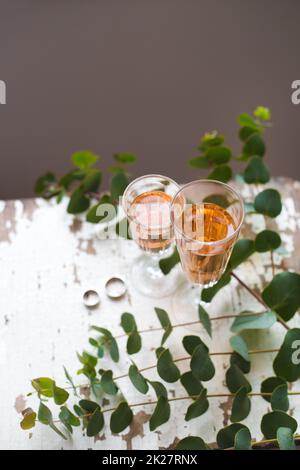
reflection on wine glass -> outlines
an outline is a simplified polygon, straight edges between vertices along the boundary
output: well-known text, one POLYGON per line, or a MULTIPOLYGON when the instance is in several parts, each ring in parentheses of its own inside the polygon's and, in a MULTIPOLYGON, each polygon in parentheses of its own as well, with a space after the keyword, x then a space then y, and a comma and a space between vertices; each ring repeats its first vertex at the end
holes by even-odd
POLYGON ((146 175, 135 180, 129 184, 124 193, 122 201, 123 208, 127 216, 130 226, 130 230, 133 238, 144 253, 144 254, 134 261, 132 269, 132 283, 139 291, 145 295, 158 298, 169 295, 176 289, 177 285, 176 281, 177 275, 176 270, 165 277, 159 267, 159 259, 168 255, 168 252, 174 244, 174 233, 170 218, 170 206, 173 198, 180 187, 174 181, 167 177, 159 175, 146 175))
POLYGON ((209 180, 198 180, 183 186, 174 197, 171 206, 171 218, 174 229, 177 246, 183 270, 189 282, 182 285, 177 291, 173 301, 176 317, 181 322, 191 322, 198 319, 198 307, 200 303, 201 288, 212 287, 220 279, 226 268, 234 245, 238 237, 244 216, 244 206, 240 195, 228 185, 217 181, 209 180))

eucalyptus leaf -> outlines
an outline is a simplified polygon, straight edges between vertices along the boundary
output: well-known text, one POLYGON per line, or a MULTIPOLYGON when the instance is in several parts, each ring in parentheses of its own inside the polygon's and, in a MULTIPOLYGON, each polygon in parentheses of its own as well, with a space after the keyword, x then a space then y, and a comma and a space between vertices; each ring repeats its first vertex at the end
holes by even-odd
POLYGON ((289 407, 288 390, 287 384, 281 384, 276 387, 273 391, 271 397, 271 402, 272 410, 275 411, 275 410, 288 411, 289 407))
POLYGON ((126 401, 122 401, 118 406, 113 412, 111 415, 110 422, 110 426, 111 432, 117 434, 123 431, 132 422, 133 416, 132 410, 131 410, 126 401))
POLYGON ((291 429, 286 427, 281 427, 277 429, 277 435, 276 435, 280 450, 296 450, 295 442, 294 441, 294 437, 293 433, 291 429))
POLYGON ((89 151, 85 150, 81 151, 79 151, 74 153, 71 157, 71 160, 73 164, 79 168, 84 170, 90 168, 98 161, 99 157, 95 154, 89 151))
POLYGON ((162 258, 159 262, 159 265, 162 272, 166 275, 173 269, 175 265, 177 265, 180 261, 179 252, 178 254, 177 248, 175 248, 173 254, 166 258, 162 258))
POLYGON ((277 437, 277 432, 280 427, 285 427, 291 429, 292 432, 295 433, 297 429, 297 421, 293 418, 284 412, 276 410, 271 412, 264 415, 261 422, 261 430, 266 439, 273 439, 277 437))
POLYGON ((206 152, 206 156, 210 162, 216 165, 224 164, 228 162, 231 158, 232 154, 230 148, 223 146, 213 146, 215 147, 210 147, 206 152))
POLYGON ((149 428, 151 432, 158 428, 160 426, 168 421, 170 417, 171 412, 170 407, 170 405, 167 398, 163 396, 160 396, 157 403, 149 422, 149 428))
POLYGON ((178 442, 175 448, 177 450, 209 450, 209 448, 205 442, 204 443, 203 439, 197 436, 189 436, 185 438, 184 438, 178 442))
POLYGON ((52 424, 53 420, 52 413, 50 409, 42 402, 40 402, 38 413, 38 420, 43 424, 48 425, 52 424))
POLYGON ((250 372, 251 366, 251 362, 247 361, 241 356, 235 352, 233 352, 230 357, 230 365, 236 365, 242 372, 246 374, 250 372))
POLYGON ((193 158, 188 161, 189 166, 193 168, 202 168, 204 169, 209 168, 210 164, 210 161, 206 155, 202 155, 193 158))
POLYGON ((65 390, 61 388, 54 385, 53 390, 54 401, 56 405, 61 405, 66 402, 69 397, 69 393, 65 390))
POLYGON ((131 164, 135 163, 137 159, 136 155, 131 153, 125 152, 121 153, 114 154, 114 158, 118 163, 125 164, 131 164))
POLYGON ((228 273, 235 269, 238 266, 249 258, 255 251, 255 245, 253 240, 246 239, 242 239, 237 241, 234 247, 230 258, 228 264, 226 271, 228 273))
POLYGON ((281 198, 279 192, 274 189, 266 189, 258 194, 255 199, 254 203, 254 207, 257 212, 270 217, 274 218, 278 216, 281 212, 282 208, 281 198))
POLYGON ((127 351, 130 355, 138 353, 141 349, 142 345, 142 342, 140 334, 136 331, 134 331, 129 334, 127 342, 127 351))
POLYGON ((214 180, 226 183, 231 179, 232 175, 232 170, 230 166, 226 164, 223 164, 216 166, 212 171, 207 177, 207 179, 214 180))
POLYGON ((92 169, 88 170, 85 177, 82 182, 82 187, 84 191, 89 192, 94 192, 98 191, 100 185, 102 180, 102 174, 100 170, 96 169, 92 169))
POLYGON ((93 401, 84 399, 79 401, 79 406, 83 409, 85 413, 92 414, 98 407, 100 410, 100 405, 97 403, 93 401))
POLYGON ((207 399, 207 389, 203 388, 200 393, 198 397, 188 408, 185 417, 185 421, 189 421, 198 417, 202 415, 206 412, 209 407, 209 402, 207 399))
POLYGON ((265 252, 275 250, 281 245, 281 239, 278 233, 275 232, 270 230, 263 230, 263 231, 259 233, 256 237, 255 242, 255 248, 257 252, 265 252))
POLYGON ((161 325, 164 330, 165 331, 161 341, 161 345, 163 345, 171 333, 172 331, 172 325, 167 312, 161 308, 155 307, 155 311, 161 325))
POLYGON ((249 392, 251 391, 251 386, 247 379, 245 377, 243 373, 236 364, 232 364, 226 372, 226 384, 231 393, 236 393, 241 387, 245 387, 248 393, 249 392))
POLYGON ((104 218, 106 223, 110 221, 114 218, 116 214, 115 211, 101 210, 101 205, 103 209, 109 204, 113 205, 113 201, 109 195, 103 195, 100 199, 98 203, 90 208, 86 216, 86 220, 89 222, 95 224, 100 223, 104 218))
POLYGON ((50 172, 47 172, 46 174, 38 178, 35 184, 34 188, 34 192, 38 195, 43 195, 44 192, 52 185, 56 182, 56 179, 54 174, 50 172))
POLYGON ((200 344, 208 351, 208 347, 205 344, 200 338, 199 336, 193 335, 188 335, 183 337, 182 343, 184 347, 184 348, 187 352, 189 354, 192 356, 195 350, 200 344))
POLYGON ((257 156, 253 156, 250 160, 247 166, 244 171, 243 176, 245 182, 249 184, 263 184, 267 183, 270 179, 270 175, 269 171, 261 157, 257 156))
POLYGON ((30 407, 22 412, 23 416, 23 418, 20 424, 21 428, 24 430, 28 430, 34 427, 35 425, 37 415, 30 407))
POLYGON ((261 127, 253 117, 247 113, 241 113, 238 118, 238 122, 240 125, 241 126, 246 126, 257 131, 261 129, 261 127))
POLYGON ((74 190, 72 194, 68 205, 67 212, 71 214, 78 214, 84 212, 89 208, 90 204, 90 199, 85 195, 85 191, 82 187, 78 187, 78 188, 74 190))
POLYGON ((96 436, 103 428, 104 426, 104 418, 103 414, 100 409, 101 408, 96 408, 91 416, 88 421, 87 428, 87 436, 90 437, 96 436))
POLYGON ((242 153, 249 156, 257 156, 261 157, 264 156, 266 148, 265 149, 265 144, 261 135, 259 132, 250 135, 246 141, 243 148, 242 153))
POLYGON ((282 272, 275 275, 269 285, 264 290, 262 293, 262 297, 265 303, 286 321, 291 319, 300 306, 300 274, 289 272, 282 272))
POLYGON ((273 368, 276 375, 285 379, 289 382, 293 382, 300 378, 300 328, 294 328, 287 331, 283 342, 277 355, 274 360, 273 364, 273 368))
POLYGON ((199 304, 198 309, 198 313, 199 319, 205 329, 210 337, 212 337, 212 327, 210 318, 207 312, 203 307, 201 304, 199 304))
POLYGON ((225 427, 218 432, 216 437, 218 446, 221 449, 225 449, 229 448, 234 447, 236 434, 242 429, 248 429, 246 426, 240 423, 234 423, 230 425, 225 427))
POLYGON ((235 450, 250 450, 252 449, 251 436, 250 432, 248 428, 243 428, 238 431, 235 436, 234 440, 234 444, 235 450))
POLYGON ((130 313, 126 312, 122 314, 121 319, 121 325, 126 334, 130 334, 132 331, 137 330, 137 327, 134 316, 130 313))
POLYGON ((248 415, 249 415, 251 407, 251 402, 248 396, 248 393, 246 388, 245 387, 241 387, 236 393, 233 401, 231 415, 230 419, 232 423, 237 422, 244 420, 248 415))
POLYGON ((160 377, 167 382, 172 383, 177 381, 180 377, 180 372, 179 370, 173 361, 172 355, 171 355, 169 350, 167 348, 159 357, 157 363, 157 370, 160 377))
POLYGON ((156 381, 149 381, 148 379, 148 382, 153 388, 158 399, 161 395, 162 396, 167 398, 168 395, 166 387, 160 382, 156 381))
POLYGON ((248 351, 248 347, 244 339, 240 336, 232 336, 229 341, 230 341, 230 344, 234 351, 241 355, 245 360, 246 361, 250 362, 250 359, 248 351))
POLYGON ((203 389, 203 385, 199 379, 195 377, 191 371, 189 371, 182 374, 180 379, 181 383, 187 392, 189 396, 196 397, 200 394, 203 389))
POLYGON ((279 386, 284 384, 286 386, 286 382, 283 378, 279 377, 270 377, 266 379, 261 383, 261 388, 260 390, 264 399, 265 400, 270 403, 271 401, 271 395, 274 390, 279 386), (265 394, 271 394, 269 395, 263 395, 265 394))
POLYGON ((59 417, 60 420, 71 433, 72 433, 72 426, 76 427, 80 426, 80 419, 71 412, 66 406, 62 406, 60 410, 59 417))
MULTIPOLYGON (((252 128, 247 126, 243 126, 239 131, 239 137, 243 142, 247 142, 246 141, 252 134, 256 133, 256 130, 252 128)), ((248 158, 248 155, 247 156, 248 158)))
POLYGON ((148 383, 147 381, 139 371, 136 365, 132 364, 129 369, 129 374, 128 374, 131 381, 134 386, 140 393, 145 394, 147 393, 149 388, 148 383))
POLYGON ((54 396, 53 395, 53 388, 55 384, 55 383, 51 378, 45 377, 38 377, 40 378, 32 379, 31 383, 33 387, 38 393, 39 394, 49 398, 54 396))
POLYGON ((254 113, 255 117, 263 121, 269 121, 271 118, 271 114, 269 108, 263 106, 259 106, 255 109, 254 113))
POLYGON ((215 368, 213 363, 211 360, 209 353, 207 349, 203 344, 199 344, 193 352, 190 364, 191 370, 195 377, 202 381, 208 381, 212 379, 215 374, 215 368))
POLYGON ((111 370, 107 370, 103 372, 101 376, 101 386, 103 390, 106 394, 113 395, 114 395, 118 392, 118 388, 113 379, 113 373, 111 370))
POLYGON ((242 312, 234 321, 231 327, 231 331, 237 333, 245 330, 260 329, 266 329, 271 327, 277 321, 277 317, 275 312, 271 311, 268 311, 263 313, 255 315, 252 314, 253 312, 242 312), (251 315, 246 314, 248 313, 251 315))
POLYGON ((205 302, 211 302, 211 301, 217 293, 231 281, 231 277, 230 274, 226 274, 221 277, 221 278, 215 285, 209 288, 206 288, 202 290, 201 296, 201 300, 205 302))

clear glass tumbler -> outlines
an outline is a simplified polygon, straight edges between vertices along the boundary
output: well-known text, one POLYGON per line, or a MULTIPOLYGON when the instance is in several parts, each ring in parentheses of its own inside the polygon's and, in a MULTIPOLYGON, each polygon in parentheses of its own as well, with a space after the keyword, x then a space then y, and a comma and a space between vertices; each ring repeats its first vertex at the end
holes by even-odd
POLYGON ((241 196, 232 188, 228 185, 217 181, 209 180, 197 180, 189 183, 182 187, 174 197, 171 206, 171 218, 174 229, 177 247, 183 270, 189 283, 182 284, 178 289, 173 300, 176 318, 181 322, 192 322, 198 319, 198 307, 201 302, 201 289, 215 285, 223 274, 227 265, 234 245, 238 238, 240 229, 244 218, 244 205, 241 196))
POLYGON ((134 260, 131 272, 131 276, 134 287, 146 296, 159 298, 167 296, 174 292, 177 286, 177 274, 176 270, 165 277, 159 267, 159 260, 163 257, 168 256, 174 246, 174 232, 170 218, 170 208, 173 197, 180 188, 174 181, 167 177, 153 174, 155 175, 147 175, 136 179, 129 184, 124 193, 122 200, 122 205, 129 222, 130 231, 133 238, 143 252, 143 255, 134 260))

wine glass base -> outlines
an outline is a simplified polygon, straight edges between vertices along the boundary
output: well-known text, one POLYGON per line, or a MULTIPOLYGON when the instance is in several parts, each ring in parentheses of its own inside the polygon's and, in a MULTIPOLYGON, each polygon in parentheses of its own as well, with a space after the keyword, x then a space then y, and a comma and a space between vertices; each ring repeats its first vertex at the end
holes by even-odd
POLYGON ((199 321, 199 312, 198 314, 199 305, 201 305, 209 312, 209 308, 210 304, 202 301, 201 298, 202 287, 199 285, 194 285, 188 282, 184 282, 177 288, 176 292, 172 298, 172 309, 173 323, 180 324, 185 324, 182 328, 195 332, 199 333, 204 330, 199 321))
POLYGON ((178 285, 178 270, 175 266, 167 276, 163 274, 159 267, 159 258, 154 258, 150 255, 142 255, 134 260, 131 272, 131 282, 132 286, 145 296, 155 298, 161 298, 169 296, 174 293, 178 285))

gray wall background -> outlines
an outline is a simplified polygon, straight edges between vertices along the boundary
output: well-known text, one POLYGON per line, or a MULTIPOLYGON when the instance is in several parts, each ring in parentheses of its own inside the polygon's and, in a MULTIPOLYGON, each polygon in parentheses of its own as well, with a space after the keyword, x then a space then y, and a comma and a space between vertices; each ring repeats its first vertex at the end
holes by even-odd
POLYGON ((66 171, 71 153, 80 149, 89 149, 101 155, 103 169, 110 164, 112 154, 119 151, 131 151, 138 154, 139 162, 134 171, 136 175, 152 172, 167 174, 180 181, 185 181, 205 174, 188 168, 185 160, 197 154, 195 149, 201 135, 207 130, 218 129, 226 134, 228 142, 238 151, 238 140, 236 136, 236 117, 239 112, 251 110, 260 103, 272 108, 274 127, 268 134, 268 161, 273 174, 290 176, 300 179, 300 167, 298 151, 300 106, 291 105, 291 81, 299 79, 300 1, 293 0, 0 0, 0 78, 7 82, 7 105, 0 105, 0 198, 31 196, 34 180, 49 168, 59 173, 66 171))

